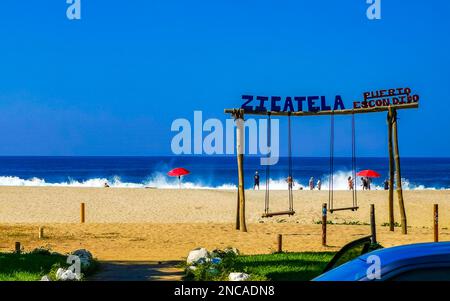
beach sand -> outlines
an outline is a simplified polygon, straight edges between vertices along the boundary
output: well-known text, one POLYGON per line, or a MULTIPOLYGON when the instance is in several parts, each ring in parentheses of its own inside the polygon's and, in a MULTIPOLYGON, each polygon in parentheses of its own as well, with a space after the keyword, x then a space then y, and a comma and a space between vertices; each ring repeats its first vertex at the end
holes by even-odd
MULTIPOLYGON (((236 202, 236 192, 220 190, 187 190, 51 187, 0 187, 0 251, 13 250, 15 241, 20 241, 26 250, 41 246, 60 252, 68 252, 78 248, 88 248, 99 260, 178 260, 187 256, 189 250, 201 246, 210 249, 234 246, 246 254, 270 253, 276 249, 276 234, 283 234, 283 248, 287 251, 302 251, 337 250, 346 243, 371 233, 368 225, 370 204, 375 203, 378 239, 385 247, 408 243, 433 241, 433 204, 439 204, 440 240, 450 240, 450 191, 404 191, 409 230, 409 235, 403 235, 397 226, 393 234, 384 224, 388 221, 387 191, 366 191, 357 193, 360 209, 356 212, 342 211, 329 214, 329 218, 334 224, 328 226, 328 247, 321 247, 321 225, 316 223, 321 220, 321 205, 328 200, 328 191, 294 191, 294 206, 297 214, 291 217, 283 216, 266 219, 260 218, 264 204, 264 191, 246 191, 248 233, 242 233, 234 229, 236 202), (86 203, 86 224, 80 224, 80 202, 86 203), (38 229, 41 225, 46 239, 38 240, 38 229)), ((287 210, 287 191, 271 191, 271 205, 274 210, 287 210)), ((346 191, 335 191, 335 207, 352 205, 351 193, 346 191)), ((400 223, 397 198, 395 193, 395 220, 400 223)))

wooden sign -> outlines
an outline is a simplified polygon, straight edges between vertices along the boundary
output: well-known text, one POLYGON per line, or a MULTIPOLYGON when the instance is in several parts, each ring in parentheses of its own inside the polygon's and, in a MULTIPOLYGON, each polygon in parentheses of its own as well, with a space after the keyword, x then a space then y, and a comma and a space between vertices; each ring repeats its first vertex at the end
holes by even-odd
POLYGON ((419 101, 419 95, 413 94, 410 88, 397 88, 395 89, 379 90, 367 92, 363 93, 364 101, 356 101, 352 104, 354 109, 362 108, 381 107, 386 107, 390 105, 398 105, 417 102, 419 101))
MULTIPOLYGON (((325 96, 289 96, 285 97, 275 96, 264 96, 242 95, 242 99, 244 102, 240 107, 246 112, 309 112, 332 111, 337 111, 346 109, 341 95, 336 95, 330 99, 325 96)), ((396 89, 376 90, 363 93, 363 101, 353 101, 353 109, 380 107, 387 107, 391 105, 400 105, 419 101, 419 95, 413 94, 410 88, 394 88, 396 89)))

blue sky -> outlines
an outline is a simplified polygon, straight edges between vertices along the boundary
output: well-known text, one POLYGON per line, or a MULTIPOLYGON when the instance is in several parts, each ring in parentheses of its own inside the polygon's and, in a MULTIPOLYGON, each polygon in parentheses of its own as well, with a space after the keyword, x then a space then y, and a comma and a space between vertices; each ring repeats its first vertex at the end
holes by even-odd
MULTIPOLYGON (((347 107, 366 90, 409 86, 421 95, 420 109, 400 111, 400 149, 402 156, 450 156, 450 101, 450 42, 450 1, 382 0, 382 20, 367 20, 365 0, 337 1, 130 1, 82 0, 82 20, 71 21, 66 18, 67 5, 64 0, 10 1, 0 3, 0 112, 0 155, 153 155, 170 154, 171 122, 177 118, 193 119, 193 110, 202 110, 205 118, 226 118, 222 109, 240 106, 242 94, 289 96, 304 95, 342 95, 347 107)), ((294 120, 294 154, 305 156, 326 156, 328 152, 329 119, 308 117, 294 120)), ((362 156, 385 156, 387 147, 385 114, 363 114, 357 117, 357 153, 362 156)), ((337 122, 336 154, 350 155, 350 119, 343 118, 337 122)))

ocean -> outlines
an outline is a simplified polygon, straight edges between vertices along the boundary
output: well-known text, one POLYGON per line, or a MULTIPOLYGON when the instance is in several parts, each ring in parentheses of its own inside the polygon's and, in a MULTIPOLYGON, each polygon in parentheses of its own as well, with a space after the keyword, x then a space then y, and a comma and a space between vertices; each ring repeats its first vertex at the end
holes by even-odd
MULTIPOLYGON (((171 169, 177 167, 184 167, 192 173, 182 179, 182 188, 213 189, 237 189, 237 165, 235 156, 154 156, 152 157, 0 157, 0 186, 63 186, 86 187, 102 187, 106 181, 111 187, 121 187, 140 188, 145 187, 168 188, 178 188, 178 179, 169 177, 165 174, 171 169)), ((450 189, 450 158, 402 158, 401 163, 403 188, 407 190, 418 189, 450 189)), ((295 181, 294 188, 307 187, 310 177, 314 177, 316 183, 319 178, 322 183, 322 189, 327 189, 329 176, 329 159, 325 157, 317 158, 293 157, 293 177, 295 181)), ((388 158, 369 158, 363 157, 357 159, 358 170, 367 169, 372 169, 381 174, 380 178, 373 180, 372 189, 382 189, 382 184, 388 175, 388 158)), ((336 190, 347 189, 347 178, 351 173, 351 158, 335 158, 334 186, 336 190)), ((270 176, 272 189, 288 189, 285 181, 288 171, 288 160, 284 156, 275 166, 271 166, 270 176)), ((259 157, 247 157, 244 162, 245 172, 245 186, 250 189, 253 185, 253 175, 257 169, 260 173, 262 189, 265 183, 265 167, 261 166, 259 157)))

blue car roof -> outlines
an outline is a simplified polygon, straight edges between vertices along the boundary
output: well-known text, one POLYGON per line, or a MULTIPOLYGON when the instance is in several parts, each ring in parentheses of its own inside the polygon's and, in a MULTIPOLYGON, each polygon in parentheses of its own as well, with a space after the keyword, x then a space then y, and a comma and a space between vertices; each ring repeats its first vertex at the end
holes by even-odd
POLYGON ((438 258, 438 260, 446 259, 445 261, 450 262, 450 242, 441 242, 439 243, 422 243, 398 246, 389 248, 381 249, 362 255, 317 277, 312 280, 319 281, 334 281, 338 280, 345 281, 352 281, 362 279, 366 274, 368 257, 376 254, 380 259, 381 268, 383 269, 390 266, 393 267, 404 264, 408 262, 415 262, 433 258, 438 258))
POLYGON ((382 258, 382 266, 390 265, 392 263, 400 261, 422 257, 434 256, 439 255, 450 255, 450 242, 441 242, 437 243, 422 243, 406 245, 399 246, 388 248, 380 249, 363 255, 357 258, 366 261, 368 257, 372 255, 376 255, 382 258))

